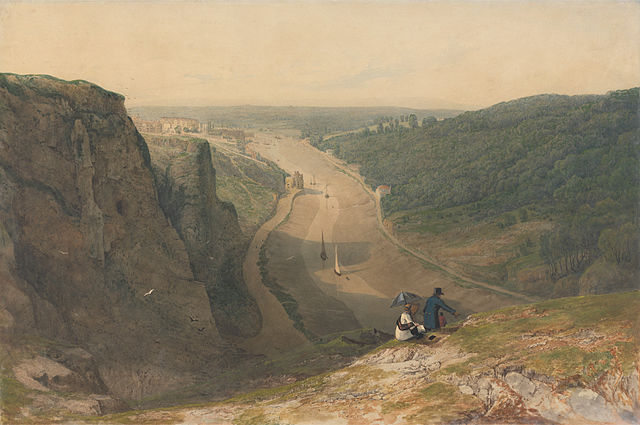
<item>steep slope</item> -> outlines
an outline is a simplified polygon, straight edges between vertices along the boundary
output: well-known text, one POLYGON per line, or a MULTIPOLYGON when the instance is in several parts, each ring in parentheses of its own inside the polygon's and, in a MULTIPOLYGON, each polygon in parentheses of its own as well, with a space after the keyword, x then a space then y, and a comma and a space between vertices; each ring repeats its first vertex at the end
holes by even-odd
POLYGON ((239 225, 245 237, 249 239, 261 225, 271 217, 275 208, 279 196, 285 192, 284 182, 285 172, 281 170, 274 164, 262 159, 256 160, 222 142, 217 138, 205 135, 206 139, 192 136, 161 135, 148 133, 142 133, 149 146, 161 146, 170 149, 176 149, 176 145, 188 141, 208 140, 212 153, 212 164, 215 171, 215 183, 216 195, 220 200, 232 203, 237 213, 239 225))
POLYGON ((234 155, 230 152, 217 149, 213 155, 214 167, 216 171, 218 197, 233 203, 237 210, 239 223, 245 235, 250 236, 254 234, 260 226, 270 218, 275 210, 278 197, 285 193, 284 181, 285 173, 272 163, 264 162, 258 162, 248 159, 241 155, 234 155))
POLYGON ((206 286, 213 314, 221 334, 231 336, 254 336, 261 328, 261 315, 255 302, 248 292, 242 276, 242 265, 245 248, 245 239, 240 229, 236 212, 233 204, 219 200, 216 191, 216 171, 213 167, 209 144, 205 140, 192 139, 188 140, 152 138, 149 144, 152 165, 158 184, 158 193, 160 205, 185 244, 194 278, 206 286))
MULTIPOLYGON (((2 356, 4 371, 31 370, 20 361, 33 361, 35 353, 45 357, 40 363, 59 360, 75 373, 84 376, 86 392, 108 393, 127 400, 138 400, 194 381, 221 366, 223 342, 216 327, 205 286, 194 278, 185 244, 168 222, 159 204, 147 146, 126 113, 121 96, 82 81, 65 82, 51 77, 2 74, 0 80, 0 329, 5 342, 2 356), (198 317, 198 322, 192 322, 188 316, 198 317), (88 367, 94 379, 87 378, 88 367)), ((46 390, 56 387, 43 374, 26 377, 41 380, 46 390)))
POLYGON ((121 416, 118 420, 136 421, 163 418, 167 423, 232 424, 437 424, 513 424, 520 423, 543 424, 563 423, 576 424, 603 423, 614 424, 637 423, 640 416, 638 313, 640 306, 640 292, 560 299, 473 315, 453 334, 441 333, 436 343, 404 342, 392 341, 340 370, 274 389, 259 391, 209 406, 191 407, 170 411, 151 411, 121 416))

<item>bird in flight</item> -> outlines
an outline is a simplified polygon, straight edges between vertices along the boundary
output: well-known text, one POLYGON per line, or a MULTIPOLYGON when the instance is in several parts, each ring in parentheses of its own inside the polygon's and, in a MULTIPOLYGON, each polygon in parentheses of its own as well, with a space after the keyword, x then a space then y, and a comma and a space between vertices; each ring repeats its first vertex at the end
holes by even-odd
POLYGON ((145 297, 151 295, 154 291, 153 287, 152 289, 148 291, 148 292, 144 294, 145 297))

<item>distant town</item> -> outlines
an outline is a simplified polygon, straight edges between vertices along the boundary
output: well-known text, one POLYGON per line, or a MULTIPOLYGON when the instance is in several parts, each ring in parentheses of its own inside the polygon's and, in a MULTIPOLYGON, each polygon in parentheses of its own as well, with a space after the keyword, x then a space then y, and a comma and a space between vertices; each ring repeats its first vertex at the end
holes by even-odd
POLYGON ((245 130, 233 128, 217 128, 210 122, 203 123, 193 118, 177 117, 163 117, 158 120, 145 120, 137 116, 132 116, 132 120, 140 132, 158 134, 203 134, 212 135, 245 142, 247 138, 253 137, 253 133, 246 132, 245 130))

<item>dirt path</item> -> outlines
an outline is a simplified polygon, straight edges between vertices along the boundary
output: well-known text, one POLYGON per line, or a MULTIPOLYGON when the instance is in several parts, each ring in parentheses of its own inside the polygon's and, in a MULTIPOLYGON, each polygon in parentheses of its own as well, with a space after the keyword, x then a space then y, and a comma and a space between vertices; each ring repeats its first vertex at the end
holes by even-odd
POLYGON ((540 300, 540 299, 511 291, 491 284, 473 279, 448 266, 441 263, 429 256, 402 243, 383 223, 382 212, 380 203, 380 199, 369 187, 361 176, 353 171, 343 162, 330 155, 323 153, 330 162, 360 183, 362 187, 371 197, 374 201, 376 206, 376 214, 379 228, 392 243, 398 247, 406 251, 412 255, 441 269, 445 272, 462 280, 468 283, 518 298, 528 302, 535 302, 540 300))
POLYGON ((250 353, 269 355, 287 351, 292 346, 297 346, 309 343, 305 336, 293 327, 293 323, 279 301, 262 282, 260 271, 257 265, 260 249, 272 230, 289 214, 296 193, 291 193, 279 200, 275 215, 258 229, 247 252, 243 265, 243 275, 249 291, 258 304, 262 315, 262 330, 256 337, 237 341, 239 345, 250 353))

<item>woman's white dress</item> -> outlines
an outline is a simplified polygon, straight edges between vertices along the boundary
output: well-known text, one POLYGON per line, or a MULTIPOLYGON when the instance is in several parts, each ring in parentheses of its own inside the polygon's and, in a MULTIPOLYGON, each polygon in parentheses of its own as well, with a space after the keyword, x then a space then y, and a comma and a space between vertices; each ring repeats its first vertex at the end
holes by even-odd
MULTIPOLYGON (((396 324, 395 331, 395 335, 396 339, 402 341, 410 339, 414 336, 410 329, 405 330, 401 330, 396 324)), ((418 325, 418 329, 423 332, 420 328, 425 329, 421 326, 414 322, 409 312, 406 311, 402 313, 400 319, 400 323, 405 324, 414 323, 412 324, 418 325)))

